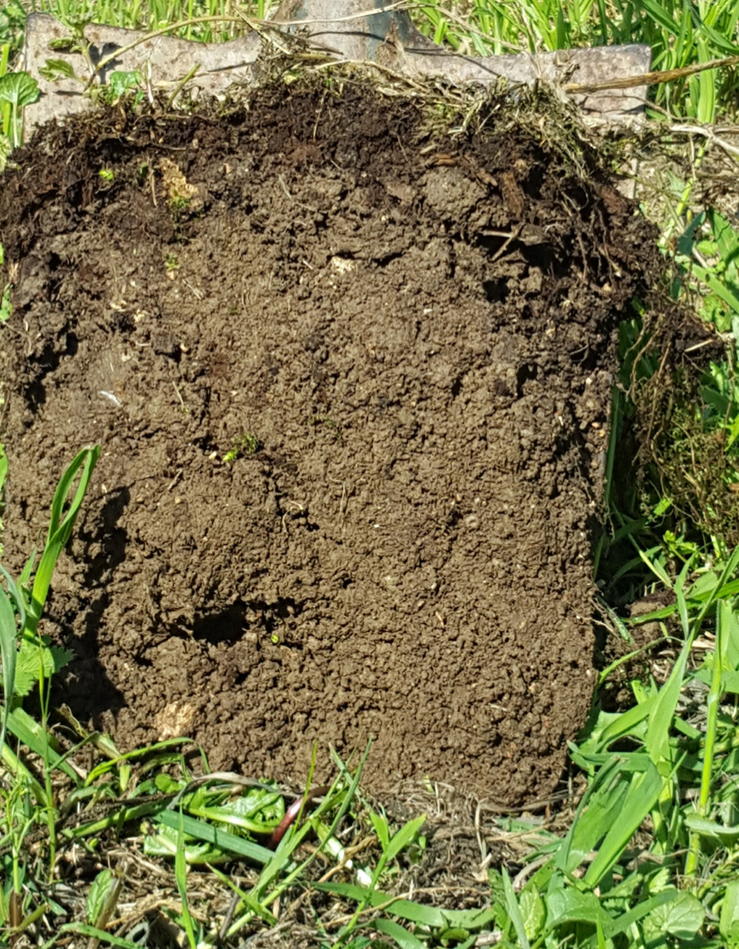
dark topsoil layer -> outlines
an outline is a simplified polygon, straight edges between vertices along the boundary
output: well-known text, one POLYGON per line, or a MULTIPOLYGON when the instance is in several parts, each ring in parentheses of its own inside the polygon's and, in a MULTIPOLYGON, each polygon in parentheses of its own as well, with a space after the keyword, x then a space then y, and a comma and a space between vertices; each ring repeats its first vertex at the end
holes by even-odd
POLYGON ((60 561, 45 628, 77 654, 55 698, 111 732, 122 747, 173 735, 193 736, 208 750, 212 766, 303 781, 317 742, 320 778, 329 771, 328 743, 345 756, 375 737, 365 781, 378 791, 409 775, 449 780, 513 804, 551 791, 564 767, 565 745, 585 719, 593 689, 591 532, 597 521, 617 320, 655 263, 650 235, 629 204, 608 185, 582 181, 528 133, 493 114, 485 131, 450 139, 429 132, 421 106, 407 98, 383 99, 364 85, 347 82, 340 97, 323 89, 270 87, 227 115, 133 116, 119 109, 42 131, 1 183, 0 230, 15 311, 2 333, 2 375, 6 405, 1 434, 10 460, 4 547, 14 569, 44 537, 48 507, 57 479, 80 446, 99 441, 104 450, 70 548, 60 561), (223 457, 243 441, 236 461, 223 457))

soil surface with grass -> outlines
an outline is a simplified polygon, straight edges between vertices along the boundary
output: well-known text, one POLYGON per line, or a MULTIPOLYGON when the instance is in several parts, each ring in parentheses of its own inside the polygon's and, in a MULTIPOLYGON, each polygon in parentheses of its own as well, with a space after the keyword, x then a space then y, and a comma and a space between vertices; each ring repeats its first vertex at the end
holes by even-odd
POLYGON ((329 743, 344 757, 374 739, 363 783, 379 792, 410 776, 452 781, 510 805, 547 795, 561 776, 568 740, 585 720, 594 686, 591 549, 600 511, 616 325, 656 263, 650 235, 627 201, 600 178, 586 148, 581 154, 583 175, 502 110, 492 107, 484 130, 450 137, 431 128, 424 99, 384 98, 363 82, 344 81, 342 90, 275 85, 220 113, 135 115, 119 107, 41 131, 0 183, 0 233, 14 310, 2 333, 3 439, 9 460, 4 556, 16 571, 45 535, 48 508, 58 477, 82 445, 100 441, 104 449, 69 550, 60 560, 45 630, 76 654, 54 696, 126 747, 186 735, 204 745, 212 767, 303 782, 317 746, 317 779, 330 772, 329 743))

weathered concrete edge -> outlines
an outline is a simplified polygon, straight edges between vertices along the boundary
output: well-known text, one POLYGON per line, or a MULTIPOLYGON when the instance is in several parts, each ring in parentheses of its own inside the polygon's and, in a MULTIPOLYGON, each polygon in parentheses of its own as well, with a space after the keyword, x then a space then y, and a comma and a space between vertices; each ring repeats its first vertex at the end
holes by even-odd
MULTIPOLYGON (((467 57, 449 53, 426 40, 419 46, 405 47, 398 36, 384 36, 359 28, 349 32, 328 22, 311 24, 310 41, 340 58, 372 60, 413 75, 440 76, 458 84, 470 82, 488 84, 504 78, 513 83, 573 81, 585 84, 630 75, 641 75, 649 70, 651 54, 649 47, 638 45, 492 57, 467 57)), ((187 83, 190 94, 222 96, 233 82, 254 82, 255 65, 263 46, 257 33, 225 43, 201 44, 166 35, 145 39, 147 33, 91 23, 85 30, 93 63, 140 38, 144 41, 108 64, 101 74, 104 83, 114 70, 140 71, 154 90, 172 90, 198 64, 198 73, 187 83)), ((43 123, 83 111, 91 104, 80 83, 66 78, 52 84, 39 73, 48 58, 65 59, 79 74, 84 66, 81 56, 49 49, 50 41, 68 36, 68 28, 48 14, 30 14, 27 23, 24 52, 24 67, 39 83, 42 98, 24 111, 26 136, 43 123)), ((612 90, 574 97, 589 124, 636 125, 642 121, 647 86, 626 90, 612 90)))

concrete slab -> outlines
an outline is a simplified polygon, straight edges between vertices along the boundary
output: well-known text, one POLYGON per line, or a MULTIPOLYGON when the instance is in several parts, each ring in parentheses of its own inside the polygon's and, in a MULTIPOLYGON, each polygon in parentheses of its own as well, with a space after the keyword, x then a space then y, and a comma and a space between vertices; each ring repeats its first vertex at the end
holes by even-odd
MULTIPOLYGON (((650 48, 637 45, 491 57, 472 57, 450 53, 430 41, 415 27, 407 14, 377 0, 360 0, 285 0, 268 26, 269 31, 288 42, 293 38, 340 60, 372 61, 410 76, 441 76, 455 83, 491 83, 503 77, 513 83, 531 84, 537 81, 590 83, 647 73, 650 63, 650 48)), ((264 45, 258 32, 230 42, 213 44, 191 42, 164 34, 154 35, 91 23, 85 30, 91 62, 96 66, 107 61, 94 80, 106 84, 114 71, 139 71, 152 89, 173 93, 180 82, 197 66, 197 72, 186 86, 192 95, 223 95, 231 83, 259 81, 258 59, 264 45)), ((80 54, 55 50, 52 43, 70 35, 68 29, 56 19, 43 13, 28 16, 23 65, 38 81, 42 92, 40 100, 25 111, 26 136, 42 123, 87 109, 90 101, 81 82, 66 78, 51 83, 40 72, 49 58, 62 59, 83 79, 90 79, 90 68, 80 54)), ((590 124, 632 125, 641 121, 646 95, 646 85, 631 89, 602 91, 573 97, 590 124)))

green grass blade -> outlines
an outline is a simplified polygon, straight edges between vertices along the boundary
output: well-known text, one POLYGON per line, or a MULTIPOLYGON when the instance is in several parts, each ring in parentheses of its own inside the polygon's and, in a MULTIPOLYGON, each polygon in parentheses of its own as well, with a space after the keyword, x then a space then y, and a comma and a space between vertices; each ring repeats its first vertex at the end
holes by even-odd
POLYGON ((471 930, 479 930, 491 924, 495 918, 495 912, 489 908, 465 910, 446 910, 440 907, 419 904, 401 897, 394 901, 392 896, 385 892, 354 884, 336 883, 316 883, 313 887, 322 892, 330 893, 359 903, 364 902, 373 907, 391 903, 388 910, 390 915, 433 929, 451 927, 471 930))
MULTIPOLYGON (((181 815, 181 821, 185 834, 217 847, 227 853, 231 853, 264 865, 274 857, 273 852, 260 845, 185 815, 181 815)), ((180 814, 171 810, 163 810, 153 818, 157 822, 161 823, 174 829, 180 829, 180 814)))
POLYGON ((12 750, 8 744, 4 743, 0 748, 0 755, 4 764, 10 773, 14 775, 16 781, 21 781, 27 786, 38 804, 44 807, 50 807, 51 803, 44 788, 22 761, 12 750))
POLYGON ((634 834, 657 802, 665 781, 671 779, 662 777, 654 764, 650 763, 648 770, 643 773, 633 775, 623 805, 619 819, 612 825, 599 849, 595 859, 586 872, 584 882, 589 885, 595 887, 618 860, 634 834))
POLYGON ((192 917, 189 909, 187 887, 187 864, 185 850, 184 816, 180 810, 179 815, 177 846, 175 858, 175 878, 182 905, 182 917, 189 944, 191 949, 198 949, 198 944, 195 934, 192 917))
POLYGON ((98 940, 105 944, 116 947, 116 949, 141 949, 141 945, 130 941, 90 925, 76 922, 61 925, 58 935, 53 940, 45 944, 44 949, 49 946, 53 945, 58 937, 67 933, 74 933, 94 939, 98 940))
POLYGON ((665 685, 660 689, 650 715, 645 742, 645 748, 653 763, 658 767, 662 761, 670 761, 669 748, 670 730, 684 681, 686 668, 692 645, 692 636, 684 645, 665 685))
MULTIPOLYGON (((707 720, 701 776, 700 795, 697 812, 699 817, 705 817, 708 813, 711 786, 714 778, 714 753, 718 724, 719 709, 722 692, 722 655, 725 651, 724 642, 732 628, 733 612, 731 603, 724 600, 718 603, 716 622, 716 638, 711 681, 706 703, 707 720)), ((701 846, 701 834, 691 829, 689 849, 685 866, 685 877, 692 877, 697 870, 701 846)))
POLYGON ((354 775, 347 789, 343 793, 343 800, 318 848, 290 873, 265 897, 262 896, 270 883, 290 860, 297 845, 326 810, 336 795, 339 784, 348 774, 342 762, 343 769, 311 820, 293 834, 288 833, 278 847, 270 864, 266 866, 252 892, 264 904, 268 905, 294 880, 299 878, 307 868, 325 849, 329 841, 333 838, 338 827, 348 810, 357 792, 362 772, 371 748, 371 740, 367 745, 354 775))
POLYGON ((0 585, 0 657, 2 661, 2 674, 3 696, 4 700, 0 728, 0 747, 4 744, 7 726, 7 721, 14 693, 17 648, 16 643, 17 627, 15 611, 5 590, 0 585))
POLYGON ((372 925, 373 929, 391 938, 402 949, 425 949, 426 944, 423 943, 407 930, 399 924, 391 920, 383 919, 378 919, 372 925))
POLYGON ((50 522, 45 548, 34 579, 31 601, 30 614, 27 619, 26 628, 30 633, 35 633, 48 593, 54 568, 59 555, 69 540, 78 513, 88 487, 92 473, 101 451, 100 446, 96 446, 82 450, 66 470, 59 482, 52 502, 50 522), (74 481, 79 472, 81 477, 75 494, 65 514, 64 508, 74 481))
POLYGON ((505 867, 502 867, 502 875, 506 905, 506 910, 510 918, 516 933, 521 949, 530 949, 530 944, 525 929, 524 921, 520 909, 509 875, 505 867))
POLYGON ((221 871, 215 866, 208 865, 211 872, 220 879, 223 884, 227 886, 236 894, 237 894, 248 910, 263 920, 270 926, 276 925, 278 921, 276 917, 268 910, 264 907, 249 893, 243 890, 228 876, 221 871))
POLYGON ((566 836, 554 856, 555 865, 567 873, 572 873, 607 834, 621 813, 628 790, 628 781, 620 773, 622 761, 611 755, 604 766, 590 783, 566 836))
POLYGON ((387 861, 393 860, 398 854, 413 842, 426 820, 425 814, 420 816, 406 823, 391 839, 385 851, 385 856, 387 861))
POLYGON ((77 786, 80 782, 80 778, 71 766, 53 747, 53 740, 43 726, 21 708, 11 709, 7 716, 8 729, 19 741, 35 754, 45 758, 50 768, 62 770, 77 786))

